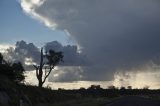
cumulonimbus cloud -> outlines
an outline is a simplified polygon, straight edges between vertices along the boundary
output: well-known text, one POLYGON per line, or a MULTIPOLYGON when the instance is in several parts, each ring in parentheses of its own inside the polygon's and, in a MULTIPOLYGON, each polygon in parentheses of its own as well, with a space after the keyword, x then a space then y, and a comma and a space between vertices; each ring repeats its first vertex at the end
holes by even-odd
POLYGON ((71 36, 75 38, 78 44, 83 48, 82 52, 87 55, 91 65, 87 67, 83 67, 84 72, 85 70, 84 76, 88 76, 84 79, 89 80, 108 80, 113 78, 113 75, 116 70, 129 70, 133 68, 137 68, 151 61, 155 63, 159 64, 160 48, 159 50, 160 41, 159 43, 160 35, 160 20, 160 1, 156 0, 94 0, 37 0, 34 2, 31 0, 21 0, 20 3, 22 8, 24 12, 33 17, 39 20, 47 26, 53 29, 66 30, 71 36))

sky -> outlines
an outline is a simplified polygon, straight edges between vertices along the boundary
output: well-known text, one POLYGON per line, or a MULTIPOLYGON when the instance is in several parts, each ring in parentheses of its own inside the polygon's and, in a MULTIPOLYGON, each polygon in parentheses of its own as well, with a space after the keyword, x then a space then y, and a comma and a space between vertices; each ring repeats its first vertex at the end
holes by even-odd
POLYGON ((58 30, 54 30, 54 31, 46 27, 42 24, 39 22, 28 16, 23 12, 18 0, 1 0, 0 3, 0 11, 1 15, 0 20, 0 37, 1 35, 0 43, 3 44, 15 44, 15 42, 20 40, 24 40, 28 42, 33 42, 37 45, 40 46, 44 45, 45 42, 56 40, 64 44, 73 43, 73 41, 62 31, 58 30))
MULTIPOLYGON (((15 61, 20 60, 25 66, 28 71, 32 70, 31 63, 39 63, 39 47, 44 46, 45 50, 53 49, 55 50, 64 52, 64 63, 59 65, 51 74, 47 82, 66 83, 85 83, 82 81, 88 81, 84 86, 88 85, 88 83, 98 82, 104 86, 104 83, 119 86, 127 86, 142 87, 147 85, 151 88, 160 88, 160 70, 160 50, 159 46, 160 32, 159 27, 160 29, 160 1, 156 0, 111 0, 100 0, 102 1, 94 0, 25 0, 0 0, 0 11, 1 15, 0 22, 0 45, 1 50, 9 46, 2 46, 5 45, 14 46, 8 50, 7 49, 6 57, 15 61)), ((75 86, 71 86, 67 88, 75 88, 75 86)))

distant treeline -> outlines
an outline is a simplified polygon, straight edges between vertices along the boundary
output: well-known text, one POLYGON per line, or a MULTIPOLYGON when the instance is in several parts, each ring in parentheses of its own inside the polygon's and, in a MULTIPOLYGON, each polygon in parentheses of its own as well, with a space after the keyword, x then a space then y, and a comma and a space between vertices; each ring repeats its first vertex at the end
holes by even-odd
POLYGON ((129 87, 129 88, 122 87, 120 88, 119 89, 113 86, 111 86, 105 89, 100 87, 100 85, 91 85, 89 88, 85 89, 86 88, 81 88, 76 90, 72 90, 58 89, 57 93, 58 92, 69 94, 75 94, 80 95, 85 97, 89 96, 94 97, 115 97, 125 95, 160 95, 160 91, 159 89, 155 90, 151 90, 146 87, 145 87, 142 89, 133 89, 129 87))

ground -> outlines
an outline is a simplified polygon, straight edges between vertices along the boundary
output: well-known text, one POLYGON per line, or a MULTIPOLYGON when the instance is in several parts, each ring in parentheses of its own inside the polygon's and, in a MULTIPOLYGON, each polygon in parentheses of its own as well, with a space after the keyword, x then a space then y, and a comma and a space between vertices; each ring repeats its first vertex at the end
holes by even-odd
POLYGON ((107 106, 160 106, 160 101, 151 99, 149 98, 147 98, 139 96, 125 96, 123 97, 122 97, 111 103, 106 105, 107 106))

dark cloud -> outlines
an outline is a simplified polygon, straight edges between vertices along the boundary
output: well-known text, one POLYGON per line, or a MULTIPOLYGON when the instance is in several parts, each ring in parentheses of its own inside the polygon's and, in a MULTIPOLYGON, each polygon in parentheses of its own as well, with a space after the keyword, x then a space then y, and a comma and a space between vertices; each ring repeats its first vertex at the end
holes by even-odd
POLYGON ((38 47, 37 47, 32 43, 28 43, 28 45, 25 41, 21 40, 23 41, 19 41, 16 43, 14 52, 18 55, 20 56, 21 54, 23 57, 24 58, 32 58, 33 60, 33 62, 39 63, 40 59, 39 60, 40 55, 40 52, 38 47))
POLYGON ((82 66, 87 64, 87 57, 83 54, 78 52, 78 50, 77 46, 73 45, 69 45, 63 46, 58 42, 57 41, 54 41, 46 43, 44 47, 46 51, 50 51, 48 50, 52 49, 56 51, 62 51, 64 54, 64 60, 63 58, 64 62, 63 65, 74 66, 82 66))
MULTIPOLYGON (((21 61, 25 66, 28 70, 33 70, 32 64, 33 66, 34 62, 35 64, 39 64, 40 60, 40 48, 36 47, 33 43, 26 43, 26 42, 22 40, 23 41, 18 41, 15 46, 15 48, 11 47, 12 48, 7 49, 7 54, 6 58, 8 58, 8 60, 17 61, 21 61)), ((62 51, 64 55, 64 63, 60 64, 63 66, 80 66, 85 65, 86 61, 87 61, 84 55, 80 53, 78 53, 77 46, 71 45, 62 46, 58 41, 52 41, 54 42, 50 42, 46 43, 44 47, 45 51, 49 51, 51 49, 57 51, 62 51)))
POLYGON ((7 49, 7 54, 5 54, 5 58, 10 61, 17 62, 15 61, 20 61, 24 66, 26 70, 32 70, 34 69, 32 65, 35 63, 39 63, 40 52, 38 47, 37 47, 32 43, 26 43, 26 42, 22 40, 23 41, 17 41, 15 45, 15 49, 14 47, 9 47, 11 48, 7 49))
POLYGON ((160 54, 160 49, 159 45, 160 33, 160 2, 157 0, 99 0, 101 1, 95 0, 46 0, 40 6, 38 2, 33 5, 30 3, 31 8, 29 9, 32 11, 26 11, 27 7, 24 3, 27 0, 21 0, 21 5, 25 12, 38 19, 42 22, 49 27, 53 28, 54 27, 59 30, 64 30, 68 31, 70 35, 76 39, 79 45, 83 48, 82 50, 83 54, 86 54, 88 58, 91 63, 88 67, 82 67, 85 80, 109 80, 113 79, 113 74, 118 70, 129 70, 133 68, 138 68, 151 61, 158 63, 160 54))

